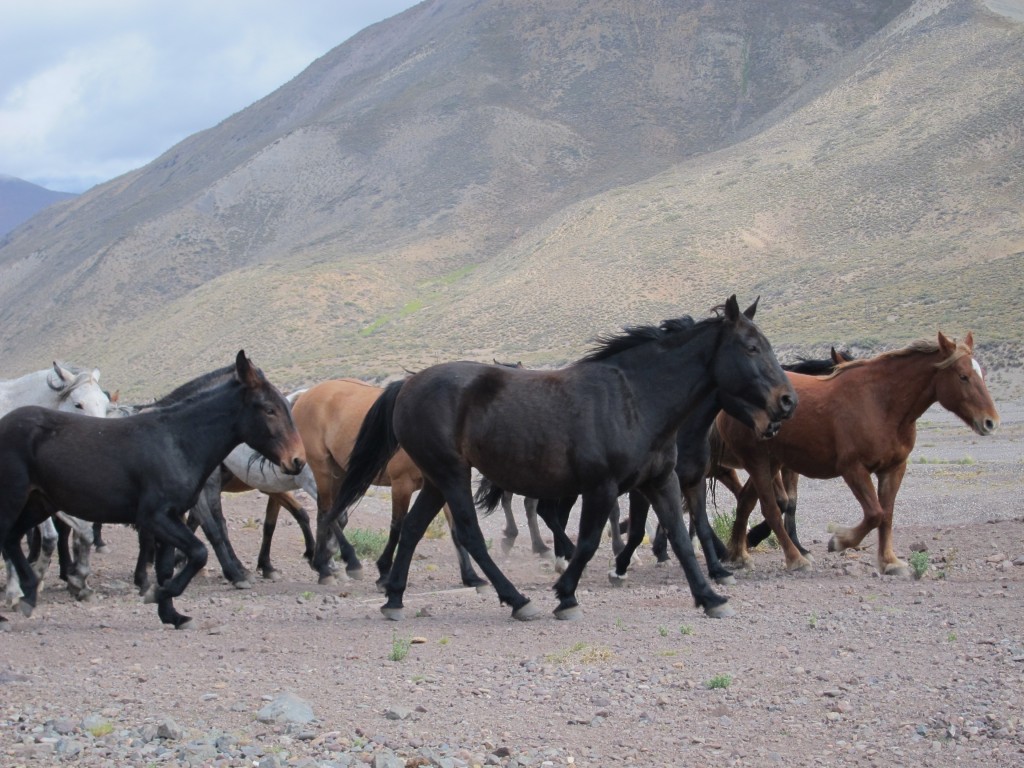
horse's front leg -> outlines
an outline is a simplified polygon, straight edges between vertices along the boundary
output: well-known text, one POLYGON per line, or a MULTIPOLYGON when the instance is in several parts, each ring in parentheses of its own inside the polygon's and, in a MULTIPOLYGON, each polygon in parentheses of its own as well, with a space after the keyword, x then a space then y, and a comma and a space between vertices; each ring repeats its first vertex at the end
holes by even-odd
POLYGON ((179 629, 190 628, 191 618, 177 612, 173 604, 173 598, 181 595, 194 576, 205 566, 209 555, 206 548, 174 511, 166 509, 142 517, 156 544, 156 567, 157 583, 145 597, 145 602, 157 602, 160 620, 179 629), (186 562, 176 575, 173 571, 175 550, 185 553, 186 562))
MULTIPOLYGON (((750 481, 756 490, 763 514, 779 542, 784 555, 787 570, 803 570, 811 567, 811 562, 801 554, 790 538, 783 525, 781 508, 776 497, 777 486, 775 482, 776 468, 771 466, 765 460, 749 464, 750 481)), ((732 540, 734 544, 741 541, 745 549, 746 541, 746 529, 748 510, 741 523, 740 509, 738 505, 732 540)))
POLYGON ((224 577, 238 589, 249 589, 252 585, 250 574, 235 554, 228 538, 225 520, 221 504, 221 486, 219 471, 211 474, 205 484, 198 501, 192 512, 198 520, 220 563, 224 577))
POLYGON ((275 532, 281 506, 280 502, 271 494, 267 501, 262 529, 261 545, 257 560, 257 568, 264 579, 276 581, 280 578, 280 574, 272 564, 270 554, 273 537, 275 532))
POLYGON ((860 465, 843 473, 844 479, 862 507, 863 517, 859 524, 850 528, 838 528, 829 541, 828 550, 832 552, 858 546, 872 529, 879 528, 878 568, 881 574, 906 575, 909 571, 906 563, 898 559, 893 552, 891 538, 892 508, 905 471, 905 463, 894 470, 879 477, 879 488, 884 490, 888 511, 883 505, 872 483, 869 471, 860 465), (887 528, 882 531, 883 524, 887 528))
POLYGON ((727 598, 719 595, 712 589, 697 561, 690 538, 683 521, 682 508, 682 500, 677 476, 672 472, 659 482, 655 481, 646 485, 641 490, 651 504, 666 535, 668 542, 680 563, 697 606, 702 608, 708 617, 719 618, 731 616, 735 613, 727 604, 727 598))
MULTIPOLYGON (((597 550, 605 526, 608 522, 612 508, 617 502, 617 486, 612 482, 607 482, 602 486, 583 495, 581 511, 579 532, 576 549, 563 574, 555 583, 553 588, 559 601, 554 613, 557 618, 563 620, 576 620, 582 616, 575 593, 585 567, 597 550)), ((631 537, 633 523, 631 518, 631 537)))
POLYGON ((710 577, 719 584, 728 585, 736 584, 733 574, 720 562, 716 546, 716 538, 708 519, 706 505, 706 484, 702 473, 698 473, 700 478, 681 489, 691 516, 697 537, 703 550, 710 577))

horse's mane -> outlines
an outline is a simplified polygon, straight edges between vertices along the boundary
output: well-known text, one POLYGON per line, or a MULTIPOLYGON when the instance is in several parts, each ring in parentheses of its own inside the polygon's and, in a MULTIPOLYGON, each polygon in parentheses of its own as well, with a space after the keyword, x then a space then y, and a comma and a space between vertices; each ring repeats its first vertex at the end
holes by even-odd
POLYGON ((796 362, 784 364, 782 369, 792 372, 807 375, 818 376, 830 374, 834 371, 836 364, 831 358, 821 359, 812 359, 799 357, 796 362))
POLYGON ((716 307, 714 316, 698 321, 687 315, 678 318, 665 320, 658 325, 642 325, 625 327, 621 333, 598 336, 595 340, 595 346, 577 363, 602 361, 636 347, 653 342, 683 343, 704 327, 721 321, 721 308, 716 307))
MULTIPOLYGON (((920 339, 910 343, 905 347, 884 352, 870 358, 860 358, 838 365, 833 373, 825 378, 834 378, 849 370, 861 367, 873 361, 920 355, 932 355, 939 351, 939 343, 933 339, 920 339)), ((953 353, 943 360, 935 364, 937 368, 943 369, 952 365, 959 359, 971 353, 969 349, 961 342, 956 342, 956 347, 953 353)))
POLYGON ((148 406, 145 408, 156 408, 163 407, 177 403, 226 381, 234 375, 235 365, 229 365, 199 376, 187 382, 148 406))
POLYGON ((58 393, 58 402, 65 402, 76 388, 89 382, 92 376, 92 370, 84 370, 77 366, 57 362, 63 369, 71 373, 75 377, 69 382, 64 380, 59 377, 55 371, 51 371, 47 377, 47 384, 52 391, 58 393))

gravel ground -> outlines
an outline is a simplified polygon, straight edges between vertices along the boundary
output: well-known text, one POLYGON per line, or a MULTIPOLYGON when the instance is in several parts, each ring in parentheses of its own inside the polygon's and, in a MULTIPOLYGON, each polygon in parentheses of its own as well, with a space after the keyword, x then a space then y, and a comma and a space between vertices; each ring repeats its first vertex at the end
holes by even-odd
MULTIPOLYGON (((275 561, 285 578, 236 591, 210 566, 176 603, 196 620, 197 630, 178 632, 161 627, 153 605, 143 605, 129 582, 136 547, 130 530, 109 530, 111 552, 94 557, 96 596, 81 604, 51 584, 31 620, 6 610, 11 627, 0 635, 0 764, 7 766, 378 766, 830 765, 1017 766, 1024 764, 1024 523, 1020 501, 1024 398, 1007 383, 1014 400, 999 403, 1004 425, 995 437, 979 438, 947 414, 931 411, 921 420, 918 447, 896 506, 896 548, 905 559, 911 548, 925 548, 931 565, 921 580, 881 578, 874 574, 875 537, 864 551, 827 554, 828 523, 853 524, 861 514, 842 481, 802 482, 799 530, 816 558, 810 573, 785 574, 780 551, 763 549, 727 593, 738 615, 727 620, 708 620, 693 606, 679 566, 656 567, 646 547, 623 590, 608 586, 606 544, 581 582, 582 621, 516 623, 491 594, 459 588, 453 552, 446 539, 425 540, 413 563, 405 622, 386 622, 377 611, 383 601, 370 578, 321 587, 302 559, 298 528, 282 518, 275 541, 275 561)), ((531 554, 525 528, 508 556, 498 546, 503 522, 498 514, 481 522, 506 572, 525 593, 554 609, 552 563, 531 554)), ((246 563, 255 564, 264 499, 252 493, 225 498, 233 544, 246 563)), ((388 494, 377 490, 354 511, 351 526, 373 530, 387 525, 388 494)))

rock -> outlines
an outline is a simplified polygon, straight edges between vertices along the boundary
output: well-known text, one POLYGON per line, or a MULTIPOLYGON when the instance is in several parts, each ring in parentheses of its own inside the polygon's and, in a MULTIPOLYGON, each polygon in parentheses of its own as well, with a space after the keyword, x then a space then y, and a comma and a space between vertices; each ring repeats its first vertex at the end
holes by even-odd
POLYGON ((172 718, 164 718, 159 724, 157 728, 157 738, 168 740, 179 740, 183 737, 184 733, 183 729, 172 718))
POLYGON ((269 724, 276 723, 295 723, 302 724, 311 722, 314 718, 313 712, 310 704, 293 693, 285 693, 276 697, 257 712, 257 718, 260 722, 269 724))
POLYGON ((412 711, 406 707, 396 706, 391 706, 385 712, 385 717, 390 720, 405 720, 412 716, 412 711))
POLYGON ((922 541, 918 541, 911 544, 909 548, 910 552, 928 552, 928 547, 926 543, 922 541))

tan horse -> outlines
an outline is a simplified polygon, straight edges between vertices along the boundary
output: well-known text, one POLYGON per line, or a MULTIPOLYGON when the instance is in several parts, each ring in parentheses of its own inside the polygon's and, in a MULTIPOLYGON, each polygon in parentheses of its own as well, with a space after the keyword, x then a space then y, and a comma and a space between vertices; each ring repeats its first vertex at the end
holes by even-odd
MULTIPOLYGON (((916 437, 916 420, 936 401, 982 436, 992 434, 999 426, 999 416, 983 378, 981 366, 973 359, 973 334, 958 343, 939 332, 937 342, 923 339, 903 349, 843 364, 829 377, 789 374, 800 403, 793 418, 785 422, 773 440, 759 441, 750 429, 723 413, 715 422, 725 446, 724 463, 748 471, 764 515, 782 545, 789 570, 810 565, 783 528, 772 480, 782 466, 811 478, 843 478, 863 508, 863 519, 856 527, 839 529, 829 542, 829 552, 857 546, 871 530, 878 528, 878 572, 905 576, 910 570, 893 552, 892 527, 894 505, 916 437), (872 485, 872 473, 878 478, 878 490, 872 485)), ((729 548, 733 560, 749 563, 746 535, 747 521, 754 502, 739 505, 729 548)))
MULTIPOLYGON (((348 459, 366 413, 384 391, 380 388, 354 379, 337 379, 323 382, 300 394, 293 406, 293 419, 306 447, 307 461, 315 477, 318 493, 317 540, 329 536, 322 522, 345 478, 348 459)), ((378 585, 382 585, 389 575, 402 524, 410 506, 413 494, 423 486, 423 476, 404 450, 399 450, 376 479, 375 485, 391 487, 392 515, 388 542, 376 563, 379 573, 378 585)), ((340 546, 347 573, 354 578, 359 578, 362 566, 342 532, 347 521, 347 516, 331 526, 340 546)), ((462 581, 466 586, 481 587, 488 584, 474 572, 468 553, 460 545, 451 529, 459 560, 462 581)), ((330 583, 334 578, 328 562, 317 567, 320 583, 330 583)))

